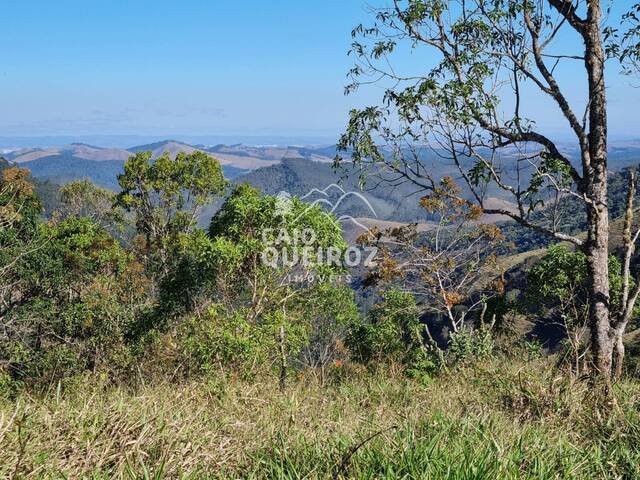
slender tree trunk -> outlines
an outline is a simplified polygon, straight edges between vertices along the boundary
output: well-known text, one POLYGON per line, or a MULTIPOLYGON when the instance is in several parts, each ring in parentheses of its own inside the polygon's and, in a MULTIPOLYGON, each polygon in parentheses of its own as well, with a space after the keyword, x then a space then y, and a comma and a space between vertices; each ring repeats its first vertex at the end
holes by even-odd
POLYGON ((623 368, 623 364, 625 352, 625 348, 623 340, 623 332, 617 332, 614 342, 614 353, 613 357, 614 365, 614 377, 616 380, 622 378, 623 368))
POLYGON ((588 82, 590 98, 589 113, 588 152, 583 152, 583 163, 586 195, 588 200, 588 238, 584 249, 588 259, 588 271, 590 279, 590 323, 595 372, 606 388, 610 385, 612 368, 613 338, 611 325, 608 265, 608 247, 609 227, 607 191, 608 187, 607 152, 607 108, 604 72, 605 57, 600 30, 600 23, 602 15, 600 0, 589 0, 587 20, 584 26, 583 36, 585 40, 585 64, 588 75, 588 82))
POLYGON ((280 360, 280 370, 279 385, 280 391, 284 392, 286 387, 287 366, 287 362, 285 342, 285 333, 284 326, 281 326, 279 332, 279 338, 280 360))
POLYGON ((633 169, 629 173, 623 233, 623 242, 625 250, 624 254, 621 311, 617 320, 614 324, 614 352, 613 356, 614 366, 614 379, 619 379, 622 375, 625 350, 623 339, 627 326, 633 315, 633 311, 637 296, 637 286, 631 292, 631 260, 635 250, 635 245, 636 237, 632 236, 632 232, 634 212, 634 203, 636 188, 636 174, 633 169))
MULTIPOLYGON (((612 364, 613 342, 610 324, 609 298, 608 253, 607 242, 597 238, 589 242, 587 249, 590 283, 589 287, 590 293, 590 323, 593 357, 595 371, 606 386, 610 385, 612 364)), ((601 233, 600 228, 596 222, 595 233, 601 233)))
MULTIPOLYGON (((610 383, 612 365, 613 339, 611 325, 608 256, 609 256, 608 245, 609 225, 606 198, 607 186, 605 169, 605 178, 593 181, 588 194, 594 204, 588 206, 588 238, 585 246, 588 263, 590 306, 589 310, 590 316, 589 322, 590 326, 594 368, 594 372, 608 389, 610 383)), ((600 161, 606 165, 606 158, 600 161)))

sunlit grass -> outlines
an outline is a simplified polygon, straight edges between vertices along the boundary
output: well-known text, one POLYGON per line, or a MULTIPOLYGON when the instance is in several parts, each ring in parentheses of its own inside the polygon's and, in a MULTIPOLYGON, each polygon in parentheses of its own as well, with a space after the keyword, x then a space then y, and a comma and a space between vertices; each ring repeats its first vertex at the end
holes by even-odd
POLYGON ((426 385, 406 379, 389 369, 372 372, 359 370, 337 376, 343 380, 322 386, 313 378, 301 377, 281 395, 273 378, 255 382, 217 380, 141 386, 135 389, 109 387, 77 388, 41 397, 24 395, 14 400, 4 400, 0 407, 0 477, 135 478, 445 478, 485 479, 508 478, 640 478, 640 424, 638 420, 640 385, 629 381, 617 386, 617 406, 603 407, 590 402, 588 386, 561 377, 542 360, 526 364, 501 360, 452 372, 426 385))

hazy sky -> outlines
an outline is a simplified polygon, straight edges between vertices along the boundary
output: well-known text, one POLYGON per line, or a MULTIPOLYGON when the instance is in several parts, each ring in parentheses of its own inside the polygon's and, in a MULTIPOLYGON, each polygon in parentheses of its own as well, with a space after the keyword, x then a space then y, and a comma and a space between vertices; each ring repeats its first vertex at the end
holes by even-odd
MULTIPOLYGON (((344 126, 349 107, 370 103, 380 96, 380 89, 374 87, 353 97, 344 97, 345 73, 352 63, 347 54, 352 26, 371 18, 365 2, 360 0, 172 0, 117 0, 92 2, 75 0, 2 0, 0 38, 0 136, 116 134, 165 135, 177 134, 310 135, 335 135, 344 126)), ((615 134, 628 135, 639 133, 636 121, 640 107, 640 91, 617 79, 610 86, 611 128, 615 134)), ((549 129, 559 127, 560 120, 549 110, 549 129)), ((544 117, 549 106, 535 102, 537 113, 544 117)), ((424 59, 406 54, 404 60, 418 64, 424 59)), ((626 7, 631 1, 615 0, 616 9, 626 7)), ((564 74, 564 81, 572 83, 577 72, 564 74)), ((580 94, 578 78, 573 93, 580 94)), ((369 4, 387 3, 370 0, 369 4)))

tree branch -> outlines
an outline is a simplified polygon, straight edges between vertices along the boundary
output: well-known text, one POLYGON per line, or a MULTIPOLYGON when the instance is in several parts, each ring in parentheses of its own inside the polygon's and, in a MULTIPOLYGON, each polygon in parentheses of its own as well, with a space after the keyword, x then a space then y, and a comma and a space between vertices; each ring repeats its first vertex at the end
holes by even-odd
POLYGON ((524 17, 527 27, 532 39, 532 48, 536 65, 549 86, 551 96, 553 97, 578 138, 582 152, 588 151, 588 139, 578 119, 572 110, 553 75, 546 66, 542 57, 542 49, 539 43, 539 33, 533 23, 527 10, 525 10, 524 17))
POLYGON ((549 0, 549 4, 557 10, 569 23, 574 29, 582 35, 586 30, 586 21, 578 16, 577 9, 572 0, 549 0))

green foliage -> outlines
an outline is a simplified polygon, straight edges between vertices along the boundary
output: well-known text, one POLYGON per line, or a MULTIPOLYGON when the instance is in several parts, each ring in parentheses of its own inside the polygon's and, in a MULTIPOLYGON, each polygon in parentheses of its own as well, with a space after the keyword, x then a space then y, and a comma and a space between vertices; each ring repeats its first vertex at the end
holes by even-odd
POLYGON ((268 311, 255 319, 249 307, 242 307, 231 310, 221 304, 213 304, 203 313, 191 315, 177 327, 175 337, 180 346, 180 364, 191 371, 209 375, 223 375, 238 374, 245 378, 261 371, 266 372, 276 365, 280 355, 279 334, 281 326, 285 333, 285 346, 288 357, 300 359, 304 366, 318 367, 324 366, 341 355, 338 347, 347 324, 357 318, 358 313, 353 298, 353 294, 348 288, 324 284, 320 284, 309 289, 305 297, 290 305, 285 314, 283 310, 268 311))
POLYGON ((357 322, 360 316, 355 300, 355 294, 348 285, 334 284, 330 282, 325 282, 312 285, 309 291, 299 299, 297 307, 306 322, 310 327, 309 337, 301 352, 301 361, 305 367, 316 367, 324 368, 332 362, 347 360, 347 350, 344 344, 344 340, 350 326, 357 322))
POLYGON ((274 365, 281 354, 279 340, 280 327, 285 331, 284 348, 288 359, 298 359, 307 366, 322 366, 340 355, 341 331, 358 315, 351 289, 334 283, 333 276, 345 272, 341 263, 328 265, 315 255, 304 256, 306 248, 312 251, 332 249, 341 253, 346 247, 339 223, 316 206, 311 206, 296 199, 260 195, 258 191, 246 185, 236 187, 211 223, 208 235, 198 230, 179 237, 175 266, 161 285, 160 304, 157 326, 173 317, 187 316, 189 326, 200 322, 200 307, 215 303, 215 315, 226 320, 206 324, 204 336, 196 327, 193 331, 198 345, 197 352, 216 352, 197 356, 199 365, 207 365, 203 358, 216 358, 218 368, 252 370, 257 365, 274 365), (230 343, 227 350, 234 353, 227 355, 221 338, 245 339, 243 332, 256 337, 261 342, 240 343, 243 347, 238 353, 230 343), (264 258, 265 250, 270 250, 279 260, 272 263, 264 258), (312 236, 302 240, 302 231, 312 232, 312 236), (237 328, 230 338, 227 328, 237 328), (285 263, 284 258, 298 262, 285 263), (235 355, 237 362, 229 361, 235 355))
MULTIPOLYGON (((38 199, 42 207, 43 213, 48 217, 58 208, 59 202, 59 185, 47 179, 44 180, 36 177, 30 169, 19 169, 22 170, 27 170, 30 172, 26 176, 29 182, 33 187, 33 191, 38 199)), ((3 171, 9 169, 15 169, 4 158, 0 157, 0 177, 3 171)))
MULTIPOLYGON (((13 167, 1 169, 0 176, 0 324, 7 325, 7 316, 17 307, 23 303, 25 297, 24 286, 27 281, 23 274, 23 264, 26 257, 46 246, 46 237, 42 235, 39 222, 42 211, 41 203, 35 194, 28 171, 13 167)), ((10 323, 9 328, 0 333, 0 342, 6 341, 7 333, 10 329, 10 323)))
POLYGON ((20 239, 24 240, 33 234, 42 212, 42 205, 35 192, 28 170, 15 167, 11 167, 0 170, 0 227, 0 234, 5 242, 20 239))
POLYGON ((22 258, 17 268, 20 282, 14 289, 19 289, 20 300, 6 316, 7 326, 0 342, 0 354, 13 376, 30 381, 37 380, 51 381, 81 372, 86 369, 118 373, 129 366, 130 356, 125 337, 145 299, 146 283, 141 266, 101 227, 87 218, 70 218, 58 224, 40 226, 39 233, 46 241, 37 249, 22 258))
POLYGON ((626 346, 625 359, 627 363, 626 368, 627 373, 632 377, 638 379, 640 378, 640 342, 634 340, 634 342, 626 346))
MULTIPOLYGON (((423 341, 418 309, 413 296, 405 292, 394 290, 388 290, 383 296, 382 301, 374 306, 370 312, 368 321, 356 321, 351 327, 346 342, 354 360, 367 364, 374 362, 396 362, 403 363, 414 370, 424 363, 423 353, 423 341)), ((423 366, 430 368, 434 365, 427 361, 423 366)))
POLYGON ((265 246, 270 245, 287 250, 291 258, 305 246, 323 248, 334 247, 342 249, 346 248, 346 244, 342 236, 341 227, 335 218, 325 212, 318 206, 312 206, 301 201, 295 197, 290 198, 261 195, 256 189, 246 184, 237 187, 217 215, 213 218, 208 232, 212 238, 225 238, 241 245, 244 252, 248 255, 254 255, 262 252, 265 246), (296 233, 306 229, 312 230, 314 234, 313 242, 295 241, 296 233))
POLYGON ((622 15, 621 22, 613 26, 606 26, 603 30, 603 34, 606 57, 616 59, 620 64, 625 75, 638 75, 640 64, 640 3, 636 3, 631 5, 628 11, 622 15))
MULTIPOLYGON (((551 246, 546 254, 530 271, 527 278, 528 284, 528 290, 526 296, 527 301, 538 308, 543 305, 550 309, 556 309, 564 318, 573 323, 586 319, 588 315, 589 301, 589 295, 587 265, 586 255, 580 250, 572 251, 563 244, 551 246)), ((622 284, 622 268, 620 263, 614 255, 609 255, 609 277, 612 312, 616 312, 621 308, 622 284)), ((635 282, 631 278, 631 290, 635 282)))
POLYGON ((203 231, 199 229, 190 234, 180 236, 178 241, 175 264, 160 286, 160 315, 166 321, 171 316, 190 311, 200 303, 205 302, 216 294, 218 274, 234 270, 232 259, 239 257, 227 253, 232 249, 232 245, 225 245, 223 241, 214 241, 203 231), (227 269, 221 268, 225 263, 231 268, 227 269))
POLYGON ((524 352, 526 356, 527 361, 531 361, 540 359, 543 355, 543 347, 541 343, 537 340, 525 340, 520 341, 520 346, 524 352))
POLYGON ((427 380, 433 372, 449 363, 461 363, 486 359, 493 354, 495 346, 492 331, 487 325, 476 329, 464 328, 452 334, 446 351, 441 350, 432 342, 423 338, 423 326, 420 321, 419 312, 413 296, 408 293, 396 290, 389 290, 384 295, 382 301, 374 306, 370 312, 368 321, 358 321, 351 326, 346 341, 354 360, 366 364, 385 362, 395 362, 405 364, 407 375, 427 380))
POLYGON ((309 262, 305 267, 302 263, 305 248, 315 251, 332 248, 341 253, 346 247, 339 224, 318 207, 312 207, 294 198, 284 206, 279 205, 277 197, 260 195, 258 191, 247 185, 240 185, 233 191, 211 223, 208 235, 198 230, 178 238, 176 264, 161 287, 161 300, 168 311, 184 312, 194 307, 201 300, 213 299, 226 304, 247 305, 252 304, 251 308, 258 313, 274 308, 279 309, 283 301, 297 296, 297 291, 305 288, 306 283, 316 283, 316 275, 327 275, 320 280, 329 280, 330 275, 344 272, 341 264, 327 267, 314 256, 308 256, 309 262), (269 248, 279 259, 300 260, 297 265, 289 266, 280 261, 274 266, 264 262, 263 254, 269 248), (297 238, 303 230, 313 231, 313 242, 306 243, 297 238), (314 282, 293 282, 295 276, 301 276, 314 282))
MULTIPOLYGON (((589 346, 589 340, 586 332, 591 300, 586 255, 580 250, 573 251, 563 245, 555 245, 549 248, 545 256, 531 268, 527 276, 528 287, 522 303, 526 309, 539 316, 562 327, 564 337, 561 344, 564 355, 562 361, 568 364, 578 375, 584 366, 582 361, 587 353, 589 346)), ((615 255, 609 255, 610 306, 613 317, 622 314, 622 267, 615 255)), ((630 289, 634 288, 635 282, 630 278, 630 289)))
POLYGON ((579 289, 582 296, 586 295, 586 286, 585 282, 587 265, 585 255, 580 252, 573 251, 563 245, 551 246, 546 255, 531 269, 528 279, 529 287, 539 300, 541 296, 550 301, 557 302, 571 294, 575 293, 579 289))
POLYGON ((61 187, 59 191, 59 206, 56 212, 57 218, 62 219, 70 217, 85 217, 93 220, 114 235, 123 233, 126 220, 123 209, 114 205, 115 193, 97 186, 85 179, 72 181, 61 187))
POLYGON ((447 352, 448 357, 454 362, 464 362, 475 361, 489 358, 493 354, 495 346, 493 335, 490 329, 486 326, 482 326, 476 329, 464 328, 452 334, 449 344, 449 348, 447 352))
POLYGON ((140 152, 129 158, 124 167, 124 173, 117 178, 122 190, 116 198, 116 205, 134 213, 138 231, 145 239, 149 259, 148 263, 163 272, 167 273, 170 251, 174 248, 180 234, 192 232, 197 223, 198 212, 222 192, 226 184, 220 164, 216 159, 200 151, 195 151, 190 154, 179 153, 173 161, 167 153, 153 161, 151 152, 140 152))
POLYGON ((239 310, 228 312, 222 305, 216 304, 208 308, 204 315, 191 317, 180 326, 177 334, 177 338, 181 345, 182 353, 186 356, 188 365, 205 374, 224 374, 232 372, 239 372, 246 376, 254 370, 263 367, 268 358, 268 352, 275 349, 275 337, 270 330, 269 325, 256 326, 248 322, 246 312, 239 310))

